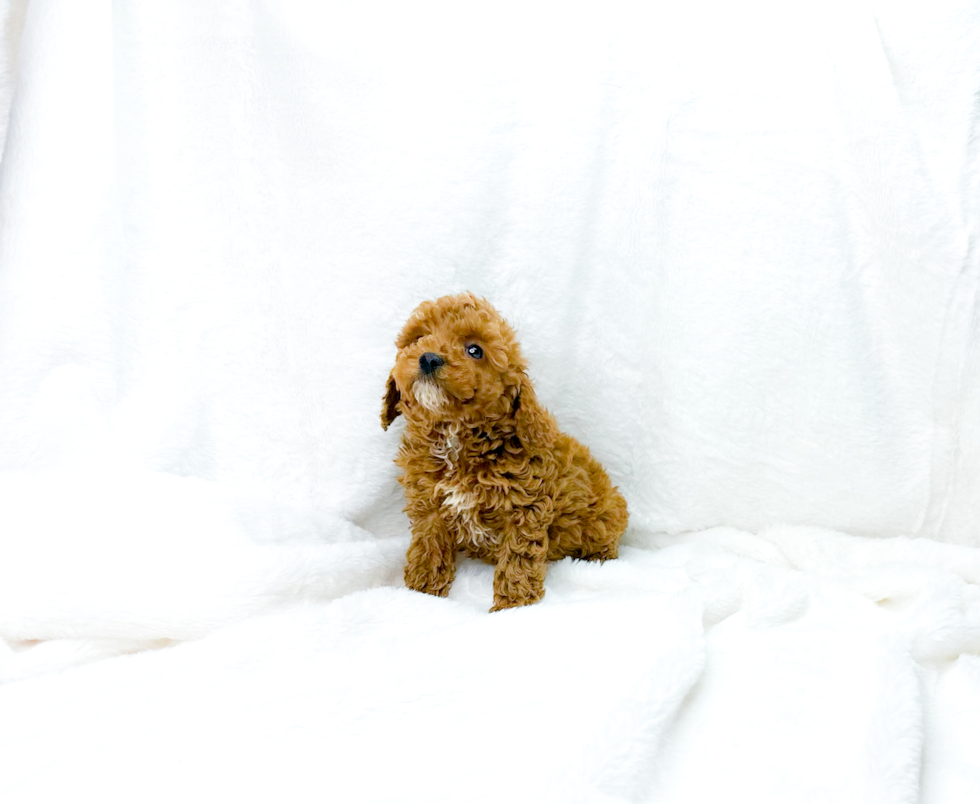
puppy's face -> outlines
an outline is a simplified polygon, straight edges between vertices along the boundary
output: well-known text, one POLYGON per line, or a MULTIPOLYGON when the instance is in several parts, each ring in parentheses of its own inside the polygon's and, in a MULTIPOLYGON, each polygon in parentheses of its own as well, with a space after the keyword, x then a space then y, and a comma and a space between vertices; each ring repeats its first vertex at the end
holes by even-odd
POLYGON ((382 414, 382 425, 386 428, 401 411, 414 418, 449 421, 463 419, 473 420, 503 414, 512 409, 518 396, 524 365, 513 331, 487 302, 468 293, 423 303, 412 314, 396 341, 398 355, 390 376, 382 414))

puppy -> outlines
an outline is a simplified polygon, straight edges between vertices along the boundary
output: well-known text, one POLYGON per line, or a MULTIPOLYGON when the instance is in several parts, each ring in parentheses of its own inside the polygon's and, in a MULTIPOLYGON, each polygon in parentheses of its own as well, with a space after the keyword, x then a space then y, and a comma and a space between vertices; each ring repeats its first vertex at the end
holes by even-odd
POLYGON ((400 467, 412 532, 404 575, 408 588, 445 597, 453 581, 458 551, 495 564, 493 611, 534 603, 543 596, 547 562, 567 556, 600 561, 617 557, 619 540, 628 522, 627 503, 586 447, 559 430, 553 416, 537 402, 514 332, 489 303, 468 293, 424 302, 413 312, 396 341, 397 359, 389 377, 381 415, 384 430, 401 414, 407 421, 396 462, 400 467))

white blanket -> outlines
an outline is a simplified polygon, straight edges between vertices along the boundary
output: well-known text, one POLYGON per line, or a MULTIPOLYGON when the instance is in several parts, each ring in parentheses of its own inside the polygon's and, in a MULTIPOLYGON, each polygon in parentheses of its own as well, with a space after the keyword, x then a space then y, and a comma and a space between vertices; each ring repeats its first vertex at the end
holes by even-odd
POLYGON ((692 2, 669 10, 638 3, 460 3, 142 2, 5 2, 2 101, 11 100, 0 174, 0 794, 0 801, 529 801, 975 802, 980 783, 980 65, 980 5, 954 0, 913 8, 840 0, 817 4, 692 2), (617 562, 553 564, 541 605, 490 615, 492 568, 464 561, 448 601, 411 593, 400 582, 408 531, 392 461, 401 425, 382 433, 379 406, 398 328, 418 301, 466 288, 488 297, 518 330, 541 400, 607 467, 629 502, 632 522, 617 562))

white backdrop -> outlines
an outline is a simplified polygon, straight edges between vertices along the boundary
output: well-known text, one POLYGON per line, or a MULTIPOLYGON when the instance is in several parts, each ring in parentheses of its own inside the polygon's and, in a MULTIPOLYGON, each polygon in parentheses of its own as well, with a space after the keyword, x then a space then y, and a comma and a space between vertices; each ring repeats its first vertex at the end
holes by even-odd
POLYGON ((395 438, 379 431, 376 409, 399 325, 419 300, 466 288, 489 297, 519 329, 543 397, 567 428, 589 441, 629 493, 634 526, 650 532, 792 521, 879 535, 922 534, 976 544, 980 514, 975 363, 978 206, 975 3, 941 4, 927 12, 836 2, 793 11, 762 3, 748 10, 703 3, 645 16, 632 3, 563 14, 547 3, 516 3, 464 14, 448 5, 326 4, 173 3, 38 4, 31 8, 21 48, 21 81, 3 164, 0 457, 6 469, 95 459, 274 490, 292 501, 356 518, 397 509, 390 463, 395 438))
MULTIPOLYGON (((379 399, 394 355, 393 339, 420 300, 466 289, 488 297, 518 330, 540 395, 568 431, 585 441, 618 482, 632 511, 622 570, 556 567, 546 602, 574 599, 578 581, 602 599, 661 577, 643 562, 662 560, 687 580, 676 581, 690 620, 720 629, 747 602, 773 595, 777 623, 814 611, 816 596, 800 608, 792 573, 811 572, 876 605, 909 595, 921 630, 954 619, 957 636, 937 653, 945 662, 970 653, 955 677, 980 702, 980 5, 974 0, 931 3, 167 2, 5 3, 5 61, 11 106, 0 172, 0 629, 6 678, 23 678, 126 651, 202 637, 281 606, 347 604, 353 591, 399 584, 407 524, 392 462, 399 431, 381 432, 379 399), (779 564, 790 574, 776 580, 697 552, 779 564), (872 583, 853 566, 905 568, 872 583), (674 564, 671 549, 692 550, 694 565, 674 564), (873 537, 928 537, 920 546, 873 537)), ((867 666, 906 680, 917 714, 896 729, 914 779, 879 800, 915 800, 920 791, 969 789, 977 761, 950 760, 961 782, 919 780, 922 744, 956 744, 957 725, 923 724, 920 666, 889 641, 867 666)), ((609 760, 594 787, 613 800, 646 800, 655 776, 643 759, 609 760), (626 792, 607 781, 617 761, 637 770, 626 792)), ((684 699, 713 655, 711 631, 684 641, 672 702, 656 712, 685 712, 684 699)), ((37 680, 40 700, 85 683, 72 674, 110 667, 89 681, 108 695, 123 658, 37 680)), ((466 566, 453 604, 483 613, 486 569, 466 566)), ((394 596, 439 634, 447 615, 432 602, 394 596)), ((855 616, 842 601, 812 627, 844 634, 855 616)), ((683 750, 657 779, 683 801, 683 750)), ((136 657, 144 668, 189 653, 152 651, 136 657)), ((880 789, 843 773, 846 791, 880 789)), ((365 611, 394 604, 388 598, 358 598, 365 611)), ((789 770, 772 799, 793 793, 789 770)), ((634 599, 612 618, 632 619, 634 599)), ((54 714, 50 733, 71 733, 54 714)))

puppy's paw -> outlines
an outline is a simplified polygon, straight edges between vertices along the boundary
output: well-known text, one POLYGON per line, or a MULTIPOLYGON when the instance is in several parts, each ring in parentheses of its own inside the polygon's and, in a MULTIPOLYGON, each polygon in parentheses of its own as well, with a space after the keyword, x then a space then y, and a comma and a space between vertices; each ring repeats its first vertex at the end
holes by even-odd
POLYGON ((436 571, 431 568, 423 568, 407 566, 405 570, 405 584, 410 589, 435 596, 444 597, 448 595, 453 579, 450 573, 436 571))
POLYGON ((606 545, 590 553, 580 556, 584 560, 602 563, 608 560, 613 560, 618 558, 618 544, 614 543, 610 545, 606 545))
POLYGON ((503 597, 499 595, 494 595, 494 605, 490 608, 490 613, 506 609, 530 605, 539 602, 544 595, 544 591, 542 588, 539 594, 520 597, 503 597))

